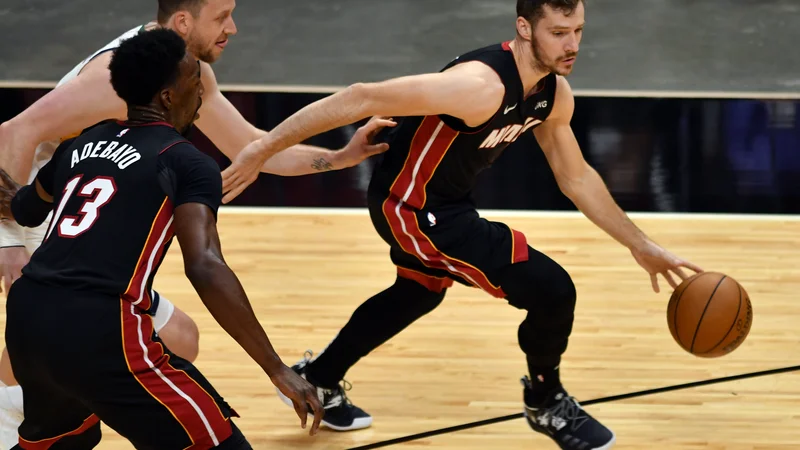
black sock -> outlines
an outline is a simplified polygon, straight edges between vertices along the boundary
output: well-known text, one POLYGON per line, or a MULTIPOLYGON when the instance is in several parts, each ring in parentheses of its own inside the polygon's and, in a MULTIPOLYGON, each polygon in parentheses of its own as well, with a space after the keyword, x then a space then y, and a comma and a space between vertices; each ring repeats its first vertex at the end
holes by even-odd
POLYGON ((525 392, 525 402, 530 406, 541 406, 555 390, 561 387, 560 374, 558 365, 538 366, 532 365, 529 359, 528 365, 531 381, 531 389, 525 392))
POLYGON ((415 321, 435 308, 442 300, 445 294, 431 292, 417 282, 398 277, 394 285, 371 298, 357 308, 348 322, 335 338, 313 363, 309 364, 306 374, 310 382, 321 387, 331 389, 336 387, 352 365, 415 321))

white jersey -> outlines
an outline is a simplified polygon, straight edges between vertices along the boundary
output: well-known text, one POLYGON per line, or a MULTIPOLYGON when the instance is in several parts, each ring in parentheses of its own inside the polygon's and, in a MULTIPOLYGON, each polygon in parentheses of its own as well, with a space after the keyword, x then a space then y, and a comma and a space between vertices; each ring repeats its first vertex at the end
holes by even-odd
MULTIPOLYGON (((121 35, 93 53, 78 64, 57 83, 56 88, 63 85, 77 77, 86 65, 99 55, 105 52, 118 48, 121 42, 133 36, 142 30, 145 26, 138 26, 121 35)), ((29 177, 28 183, 32 183, 38 172, 51 158, 59 143, 58 141, 42 142, 36 149, 31 173, 29 177)))
MULTIPOLYGON (((29 253, 32 254, 35 250, 40 245, 49 226, 50 217, 41 226, 34 228, 26 228, 18 227, 16 231, 4 231, 13 234, 8 236, 0 236, 0 241, 4 241, 7 245, 17 245, 20 235, 29 253)), ((144 29, 145 26, 138 26, 121 35, 93 53, 78 64, 58 82, 56 88, 65 84, 77 77, 84 67, 96 57, 104 52, 111 51, 119 47, 120 43, 144 29)), ((52 158, 53 154, 60 143, 59 141, 49 141, 40 143, 36 149, 32 169, 29 177, 28 184, 33 183, 38 171, 52 158)))

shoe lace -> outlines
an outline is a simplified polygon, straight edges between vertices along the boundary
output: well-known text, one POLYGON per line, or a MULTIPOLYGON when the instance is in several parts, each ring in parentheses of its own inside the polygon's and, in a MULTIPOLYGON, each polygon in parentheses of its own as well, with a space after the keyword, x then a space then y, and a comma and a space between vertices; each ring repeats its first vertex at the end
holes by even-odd
MULTIPOLYGON (((342 380, 342 383, 334 389, 326 390, 331 397, 332 402, 336 397, 340 397, 343 405, 344 404, 349 406, 353 405, 351 400, 347 397, 346 391, 352 390, 352 384, 346 380, 342 380)), ((310 350, 306 350, 304 354, 304 364, 310 363, 313 359, 314 353, 310 350)))
POLYGON ((352 384, 343 379, 341 384, 338 388, 338 392, 342 399, 343 403, 349 406, 352 406, 352 403, 345 392, 352 389, 352 384))
POLYGON ((583 411, 576 399, 574 397, 563 394, 558 394, 561 398, 556 405, 545 409, 545 410, 549 415, 560 418, 570 424, 571 430, 575 431, 585 422, 586 417, 582 415, 583 411))

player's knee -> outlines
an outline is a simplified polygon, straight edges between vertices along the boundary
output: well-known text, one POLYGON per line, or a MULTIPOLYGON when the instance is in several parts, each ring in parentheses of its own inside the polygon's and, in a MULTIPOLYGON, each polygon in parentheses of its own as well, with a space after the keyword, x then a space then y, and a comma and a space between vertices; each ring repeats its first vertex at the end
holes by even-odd
POLYGON ((170 351, 190 362, 194 362, 197 358, 199 353, 199 329, 196 324, 189 316, 176 307, 171 318, 159 333, 162 340, 170 351))
POLYGON ((433 290, 416 281, 404 277, 398 276, 394 284, 391 289, 395 290, 398 298, 403 298, 403 301, 407 303, 410 309, 414 310, 418 314, 427 314, 439 306, 444 298, 447 290, 446 288, 433 290))
POLYGON ((548 296, 550 300, 550 304, 546 306, 555 311, 561 311, 571 317, 574 312, 577 296, 576 288, 570 275, 563 267, 559 266, 555 276, 553 278, 553 282, 550 294, 548 296))
POLYGON ((510 267, 505 271, 501 285, 507 295, 507 299, 512 306, 521 309, 545 314, 550 317, 558 317, 571 318, 575 309, 577 294, 573 280, 567 271, 561 266, 551 259, 536 258, 510 267))

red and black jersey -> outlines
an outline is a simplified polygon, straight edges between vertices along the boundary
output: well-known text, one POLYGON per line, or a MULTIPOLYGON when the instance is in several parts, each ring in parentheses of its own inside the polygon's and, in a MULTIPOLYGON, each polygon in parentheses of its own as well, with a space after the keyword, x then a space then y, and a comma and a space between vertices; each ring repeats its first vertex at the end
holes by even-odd
POLYGON ((23 275, 43 284, 76 291, 89 291, 119 296, 147 311, 152 305, 151 284, 173 237, 173 212, 180 204, 195 202, 205 204, 216 213, 221 201, 222 192, 220 171, 213 159, 199 151, 169 124, 159 122, 141 125, 112 121, 100 124, 61 144, 50 161, 37 175, 37 179, 46 192, 53 196, 53 217, 42 245, 33 254, 30 262, 23 270, 23 275))
POLYGON ((492 118, 480 127, 469 128, 459 119, 445 115, 395 118, 399 125, 385 131, 378 139, 391 145, 373 178, 372 188, 385 191, 408 206, 420 210, 468 199, 480 172, 491 166, 508 145, 546 120, 552 110, 555 98, 557 79, 555 74, 550 74, 541 80, 534 93, 526 98, 514 57, 507 42, 475 50, 458 57, 445 66, 443 70, 467 61, 480 61, 496 71, 505 86, 505 94, 503 102, 492 118))

